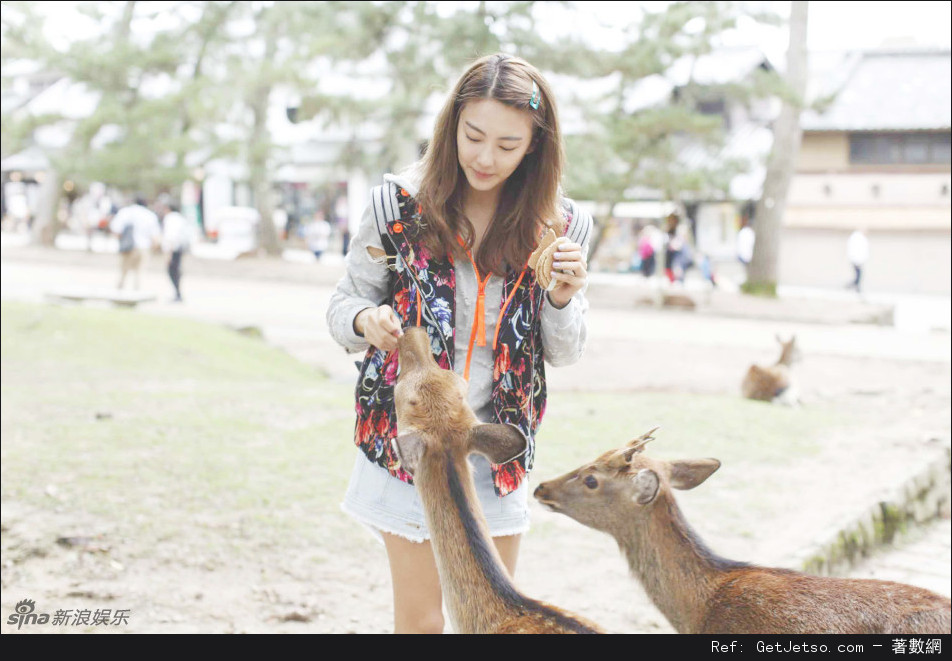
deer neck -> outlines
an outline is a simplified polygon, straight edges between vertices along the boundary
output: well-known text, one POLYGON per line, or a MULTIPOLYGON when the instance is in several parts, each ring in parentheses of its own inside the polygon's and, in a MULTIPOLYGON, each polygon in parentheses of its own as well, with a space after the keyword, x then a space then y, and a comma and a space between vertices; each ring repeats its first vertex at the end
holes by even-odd
POLYGON ((781 355, 776 364, 777 365, 783 365, 787 367, 791 366, 793 362, 793 350, 784 349, 781 354, 781 355))
POLYGON ((649 513, 628 517, 617 540, 628 561, 631 572, 639 579, 649 597, 679 633, 696 633, 702 623, 707 603, 715 591, 724 571, 724 565, 733 565, 711 553, 686 522, 672 496, 662 490, 649 513))
POLYGON ((457 633, 485 632, 504 619, 511 607, 522 599, 512 583, 492 540, 476 495, 469 464, 465 456, 455 456, 448 452, 435 451, 422 458, 415 480, 423 505, 439 572, 441 585, 454 629, 457 633))

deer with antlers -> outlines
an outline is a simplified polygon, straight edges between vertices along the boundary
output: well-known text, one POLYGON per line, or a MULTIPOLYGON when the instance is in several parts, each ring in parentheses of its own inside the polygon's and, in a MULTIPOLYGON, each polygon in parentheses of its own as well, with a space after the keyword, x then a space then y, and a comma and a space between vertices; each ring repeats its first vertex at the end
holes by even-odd
POLYGON ((401 466, 413 475, 425 512, 446 604, 456 633, 602 633, 598 626, 568 612, 524 596, 514 585, 493 543, 477 497, 467 457, 472 452, 481 453, 494 463, 503 464, 526 451, 526 440, 518 429, 508 424, 481 424, 466 401, 467 382, 452 371, 440 369, 433 358, 427 333, 420 327, 407 328, 399 341, 399 373, 394 395, 400 430, 395 445, 401 466))
POLYGON ((666 461, 645 456, 642 449, 651 439, 654 429, 620 449, 607 452, 593 462, 539 486, 534 495, 543 505, 614 537, 651 600, 680 633, 757 634, 950 634, 952 605, 949 599, 918 587, 877 580, 818 577, 784 569, 761 567, 722 558, 710 551, 685 520, 675 500, 672 489, 694 489, 721 466, 717 459, 666 461))

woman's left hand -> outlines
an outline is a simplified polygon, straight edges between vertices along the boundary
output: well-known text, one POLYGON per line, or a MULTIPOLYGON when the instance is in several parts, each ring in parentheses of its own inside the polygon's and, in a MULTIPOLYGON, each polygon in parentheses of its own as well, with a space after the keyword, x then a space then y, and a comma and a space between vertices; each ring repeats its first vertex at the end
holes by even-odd
POLYGON ((577 243, 567 242, 561 244, 553 257, 553 267, 551 275, 556 284, 554 288, 548 292, 550 302, 557 308, 564 308, 569 302, 574 294, 583 288, 587 281, 587 273, 585 260, 582 254, 581 246, 577 243))

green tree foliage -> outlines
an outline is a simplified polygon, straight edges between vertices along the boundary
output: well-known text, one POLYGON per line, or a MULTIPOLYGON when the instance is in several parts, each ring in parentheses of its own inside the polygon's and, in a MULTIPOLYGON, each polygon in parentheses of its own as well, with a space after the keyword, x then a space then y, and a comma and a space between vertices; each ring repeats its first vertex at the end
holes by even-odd
MULTIPOLYGON (((602 201, 606 210, 630 196, 631 189, 649 189, 662 199, 680 203, 726 196, 732 177, 755 164, 727 158, 721 154, 726 133, 722 117, 701 112, 699 103, 709 101, 746 103, 777 93, 777 77, 769 70, 754 69, 746 78, 714 83, 697 79, 694 74, 696 61, 715 51, 720 34, 735 27, 744 15, 765 22, 773 22, 772 16, 750 15, 739 4, 718 2, 673 2, 657 12, 644 12, 639 23, 626 32, 628 38, 623 48, 614 52, 589 52, 574 72, 581 78, 606 80, 610 83, 599 96, 579 99, 589 130, 566 138, 569 158, 568 189, 577 197, 602 201), (640 88, 650 76, 665 76, 676 63, 689 65, 688 81, 678 81, 673 94, 662 103, 631 108, 628 100, 638 98, 640 88), (684 160, 687 149, 695 158, 684 160)), ((595 252, 602 232, 598 233, 592 245, 595 252)), ((606 218, 595 217, 601 231, 606 218)))
MULTIPOLYGON (((226 106, 215 98, 214 86, 201 65, 215 41, 227 3, 180 3, 169 9, 151 10, 149 4, 130 1, 118 3, 81 3, 76 9, 96 29, 65 42, 52 43, 44 31, 44 15, 35 3, 5 3, 3 21, 3 61, 28 60, 38 63, 46 76, 71 82, 70 94, 93 103, 92 113, 78 117, 70 107, 40 117, 17 111, 3 114, 4 132, 17 134, 20 148, 29 142, 29 133, 43 125, 56 125, 70 137, 63 147, 48 154, 59 179, 72 179, 80 188, 92 181, 104 181, 123 190, 151 195, 180 185, 197 163, 188 163, 188 156, 207 159, 235 152, 235 141, 218 138, 215 128, 225 115, 226 106)), ((55 223, 54 217, 37 217, 39 225, 55 223)), ((46 203, 42 207, 55 210, 58 205, 46 203)), ((54 232, 43 232, 50 242, 54 232)))
POLYGON ((50 156, 58 171, 80 183, 96 180, 110 181, 126 189, 142 189, 171 184, 183 174, 161 164, 165 153, 182 148, 169 138, 174 135, 171 109, 177 106, 175 95, 163 91, 150 94, 149 85, 160 79, 173 80, 182 57, 167 33, 159 32, 148 38, 133 37, 133 23, 137 18, 135 1, 105 8, 92 4, 81 5, 81 11, 100 26, 98 33, 63 44, 49 43, 42 30, 44 22, 31 3, 16 3, 4 11, 4 58, 32 59, 41 63, 45 71, 74 83, 73 93, 94 99, 95 110, 86 117, 73 117, 70 108, 42 117, 12 118, 36 127, 39 123, 71 125, 70 140, 61 151, 50 156))
MULTIPOLYGON (((565 186, 572 196, 612 203, 623 200, 633 187, 657 189, 666 199, 677 200, 726 188, 732 174, 748 164, 726 162, 718 154, 725 132, 720 120, 696 111, 698 101, 716 96, 746 99, 767 89, 757 77, 715 87, 690 79, 666 104, 632 109, 628 102, 646 77, 665 73, 679 58, 698 58, 714 50, 718 35, 735 26, 742 12, 735 4, 716 2, 674 2, 626 27, 623 47, 611 51, 586 40, 584 34, 545 35, 540 18, 547 11, 585 12, 584 5, 568 2, 437 3, 433 2, 232 2, 206 0, 157 5, 136 2, 86 3, 80 9, 100 27, 95 34, 56 45, 47 42, 37 7, 32 3, 4 3, 3 60, 28 59, 81 85, 100 100, 91 116, 70 120, 59 117, 18 117, 4 112, 4 142, 21 146, 39 122, 73 122, 70 144, 52 158, 60 173, 80 183, 97 179, 131 190, 151 192, 179 185, 198 166, 225 155, 242 162, 262 218, 271 219, 271 174, 289 157, 269 134, 267 119, 275 92, 298 94, 295 120, 319 119, 324 125, 342 128, 351 136, 338 161, 342 168, 359 167, 373 174, 403 167, 419 155, 422 121, 472 59, 501 50, 519 55, 560 80, 560 106, 583 113, 585 130, 566 136, 569 164, 565 186), (706 166, 680 162, 679 156, 689 143, 711 155, 706 166), (366 85, 333 86, 329 73, 366 85), (587 84, 594 80, 601 91, 592 95, 587 84)), ((272 222, 262 222, 264 246, 273 253, 278 249, 272 222)))
POLYGON ((366 48, 361 42, 363 35, 352 27, 360 24, 358 13, 367 10, 352 3, 258 2, 240 2, 231 23, 227 28, 228 35, 223 47, 224 58, 223 77, 217 83, 234 94, 231 100, 238 110, 234 117, 234 124, 243 138, 242 159, 246 166, 256 206, 263 220, 260 226, 262 246, 272 255, 281 252, 272 218, 271 172, 282 157, 279 146, 273 142, 268 126, 272 95, 280 88, 309 91, 316 87, 321 75, 320 61, 335 52, 357 53, 366 48))
MULTIPOLYGON (((656 190, 664 199, 680 201, 725 193, 732 177, 753 164, 722 157, 725 129, 721 118, 698 112, 698 102, 711 99, 745 102, 778 93, 777 77, 770 71, 754 70, 746 79, 713 84, 690 79, 665 104, 631 110, 627 104, 646 77, 664 74, 679 59, 695 60, 714 51, 719 35, 733 28, 746 13, 740 5, 721 2, 678 2, 654 13, 643 13, 639 22, 625 29, 626 40, 621 50, 610 51, 588 41, 583 34, 547 35, 541 30, 539 16, 557 5, 569 13, 586 11, 582 5, 569 2, 472 3, 445 10, 427 2, 389 2, 381 5, 342 2, 330 4, 352 18, 347 38, 363 45, 359 48, 335 48, 329 57, 335 68, 359 77, 368 58, 374 55, 382 61, 367 81, 380 92, 369 99, 332 91, 304 93, 298 119, 316 118, 352 128, 354 134, 344 162, 375 172, 397 169, 414 159, 426 103, 436 96, 440 101, 463 68, 475 58, 501 50, 522 56, 547 73, 578 84, 560 87, 563 116, 571 106, 583 113, 587 130, 565 136, 568 159, 566 191, 578 198, 608 202, 606 209, 625 199, 634 187, 656 190), (359 127, 381 127, 379 144, 360 139, 359 127), (687 146, 704 155, 705 165, 680 160, 687 146), (590 82, 601 81, 602 92, 592 96, 590 82)), ((757 21, 774 22, 771 16, 753 16, 757 21)))
POLYGON ((327 89, 317 86, 303 93, 298 118, 304 120, 318 118, 326 125, 334 124, 348 129, 352 136, 345 154, 344 165, 378 171, 397 169, 416 158, 419 149, 418 124, 425 113, 425 102, 435 91, 444 91, 449 78, 447 59, 463 59, 446 53, 468 47, 470 54, 478 52, 481 45, 494 42, 484 25, 459 19, 458 14, 442 19, 435 3, 419 2, 390 2, 379 4, 360 2, 333 2, 338 15, 347 17, 348 32, 326 52, 326 61, 339 73, 357 80, 366 80, 368 93, 357 96, 346 91, 327 89), (379 133, 379 140, 367 141, 360 136, 369 133, 379 133))

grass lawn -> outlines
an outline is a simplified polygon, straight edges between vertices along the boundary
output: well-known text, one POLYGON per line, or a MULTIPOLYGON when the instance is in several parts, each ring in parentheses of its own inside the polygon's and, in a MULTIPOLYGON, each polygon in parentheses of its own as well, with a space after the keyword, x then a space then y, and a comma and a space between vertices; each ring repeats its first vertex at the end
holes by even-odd
POLYGON ((351 395, 347 387, 331 385, 314 371, 283 352, 225 328, 125 311, 2 303, 2 500, 40 511, 49 508, 78 512, 119 528, 110 532, 138 540, 142 552, 188 527, 191 542, 209 547, 234 546, 229 540, 268 540, 291 534, 301 543, 314 542, 327 535, 335 516, 353 458, 353 448, 346 442, 353 430, 351 395))
MULTIPOLYGON (((354 458, 352 388, 334 384, 280 350, 222 327, 132 312, 3 302, 2 313, 2 500, 30 511, 75 514, 77 520, 93 521, 131 543, 126 552, 148 554, 174 539, 177 554, 191 546, 205 555, 250 554, 279 543, 306 548, 319 560, 323 541, 361 533, 338 509, 354 458)), ((535 480, 544 480, 575 467, 663 422, 650 452, 665 457, 719 457, 728 466, 781 462, 817 453, 822 431, 843 421, 833 410, 814 409, 810 415, 736 398, 673 393, 577 394, 553 393, 538 442, 535 480)), ((766 486, 755 481, 749 488, 761 490, 766 486)))

